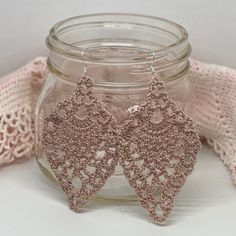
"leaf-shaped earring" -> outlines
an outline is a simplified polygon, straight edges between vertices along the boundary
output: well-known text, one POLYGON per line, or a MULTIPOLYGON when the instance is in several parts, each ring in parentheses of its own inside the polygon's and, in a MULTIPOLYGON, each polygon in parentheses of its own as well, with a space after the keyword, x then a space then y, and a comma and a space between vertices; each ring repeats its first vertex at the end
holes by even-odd
POLYGON ((82 77, 77 83, 77 87, 73 95, 57 105, 44 120, 42 136, 42 145, 49 164, 60 186, 66 195, 71 209, 77 211, 84 206, 92 194, 98 191, 106 182, 109 177, 113 174, 118 161, 118 155, 116 154, 117 138, 116 124, 114 119, 103 107, 93 94, 93 80, 86 75, 86 70, 82 77))
POLYGON ((118 130, 115 120, 96 98, 93 92, 93 80, 87 76, 86 71, 78 82, 74 94, 60 103, 45 117, 42 134, 42 145, 49 164, 60 186, 67 196, 70 208, 77 211, 85 205, 90 197, 102 187, 114 172, 116 166, 119 161, 130 184, 135 190, 141 205, 149 211, 151 217, 158 222, 163 222, 171 212, 175 196, 183 185, 188 175, 192 172, 196 159, 197 153, 201 146, 199 139, 194 129, 193 121, 177 108, 174 102, 170 99, 165 91, 164 84, 153 71, 153 76, 146 102, 130 115, 129 119, 118 130))
POLYGON ((120 132, 119 160, 121 165, 124 169, 124 174, 127 178, 130 184, 134 188, 141 205, 147 210, 154 221, 159 222, 164 222, 170 213, 173 206, 174 199, 176 195, 185 182, 186 178, 192 171, 196 160, 196 156, 201 146, 199 138, 194 129, 193 121, 185 115, 183 111, 177 108, 174 102, 170 99, 165 91, 164 84, 158 77, 152 66, 153 76, 149 89, 149 93, 145 102, 136 111, 132 112, 129 119, 124 124, 120 132))

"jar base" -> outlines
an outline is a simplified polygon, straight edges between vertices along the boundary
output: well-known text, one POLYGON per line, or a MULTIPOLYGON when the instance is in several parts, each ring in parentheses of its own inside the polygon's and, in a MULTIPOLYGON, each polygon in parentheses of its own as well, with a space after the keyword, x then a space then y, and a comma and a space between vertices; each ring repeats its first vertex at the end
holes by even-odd
MULTIPOLYGON (((102 202, 117 203, 121 203, 119 202, 125 203, 136 202, 138 201, 137 197, 133 191, 133 190, 128 184, 123 185, 123 191, 121 192, 125 192, 125 195, 123 195, 119 194, 117 190, 113 188, 111 192, 111 186, 116 186, 117 188, 117 184, 114 182, 119 182, 120 184, 120 180, 114 180, 116 181, 113 180, 119 176, 116 176, 111 176, 107 183, 104 186, 98 193, 94 194, 91 198, 91 200, 96 201, 102 202), (131 194, 127 194, 127 190, 129 193, 131 194)), ((36 157, 36 160, 38 165, 40 169, 47 178, 52 182, 57 185, 57 182, 51 171, 40 161, 38 157, 36 157)), ((118 177, 122 180, 123 184, 125 180, 126 183, 127 181, 124 176, 120 176, 118 177)))

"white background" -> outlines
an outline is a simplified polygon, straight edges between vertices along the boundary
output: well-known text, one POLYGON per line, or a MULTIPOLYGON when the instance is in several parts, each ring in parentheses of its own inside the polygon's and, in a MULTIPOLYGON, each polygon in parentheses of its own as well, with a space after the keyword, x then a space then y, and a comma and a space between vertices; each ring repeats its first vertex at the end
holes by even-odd
MULTIPOLYGON (((12 166, 0 168, 0 236, 67 236, 120 235, 150 236, 191 235, 236 236, 236 189, 230 179, 230 173, 216 155, 205 147, 200 153, 196 169, 178 197, 173 214, 165 227, 160 227, 148 221, 147 216, 139 206, 103 205, 92 203, 88 208, 80 214, 76 214, 68 210, 62 194, 49 183, 39 170, 34 160, 12 166)), ((236 69, 236 0, 230 0, 167 0, 163 1, 153 0, 74 0, 0 0, 0 75, 10 72, 38 55, 47 55, 47 49, 43 43, 50 27, 59 20, 80 14, 110 12, 126 12, 146 14, 167 18, 177 22, 182 25, 188 30, 193 50, 193 57, 209 62, 227 65, 236 69)))
POLYGON ((75 15, 91 13, 112 12, 126 12, 146 14, 167 18, 177 22, 182 25, 188 30, 193 50, 193 57, 209 62, 223 64, 231 67, 236 68, 236 0, 18 0, 0 0, 0 76, 15 69, 29 60, 39 55, 47 55, 47 50, 44 41, 51 26, 58 21, 75 15))

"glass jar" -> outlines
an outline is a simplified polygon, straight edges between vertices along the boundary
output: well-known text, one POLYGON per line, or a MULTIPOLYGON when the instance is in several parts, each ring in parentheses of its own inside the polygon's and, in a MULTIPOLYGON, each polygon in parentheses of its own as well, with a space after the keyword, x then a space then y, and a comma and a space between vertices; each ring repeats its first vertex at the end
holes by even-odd
MULTIPOLYGON (((82 76, 85 64, 87 67, 87 73, 94 81, 94 92, 103 105, 109 112, 113 114, 118 124, 122 124, 128 117, 130 108, 143 102, 148 92, 148 85, 152 77, 151 68, 151 64, 153 66, 160 77, 165 83, 168 94, 179 106, 186 106, 190 92, 186 75, 189 68, 189 63, 188 58, 191 52, 191 48, 188 42, 188 35, 185 29, 179 25, 165 19, 141 15, 129 14, 96 14, 75 17, 59 22, 51 29, 46 41, 48 47, 50 51, 47 63, 48 63, 49 73, 43 89, 39 97, 36 109, 36 120, 35 124, 37 161, 40 168, 48 177, 55 180, 55 177, 50 168, 47 162, 47 158, 42 148, 41 138, 44 118, 55 108, 58 103, 71 96, 76 87, 77 80, 82 76)), ((117 167, 114 175, 110 177, 104 187, 93 197, 97 199, 118 200, 135 200, 135 195, 123 174, 119 165, 117 167)))

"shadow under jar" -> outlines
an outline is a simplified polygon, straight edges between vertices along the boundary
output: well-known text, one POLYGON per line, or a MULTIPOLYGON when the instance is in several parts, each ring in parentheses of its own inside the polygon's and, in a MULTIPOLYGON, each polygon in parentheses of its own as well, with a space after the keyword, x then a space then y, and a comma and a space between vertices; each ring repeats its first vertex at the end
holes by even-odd
MULTIPOLYGON (((128 118, 130 110, 133 106, 140 105, 146 98, 149 83, 152 78, 151 65, 153 66, 160 77, 165 83, 168 95, 176 102, 179 107, 186 106, 191 92, 186 75, 189 68, 188 58, 192 49, 188 42, 188 35, 185 29, 176 23, 160 18, 130 14, 97 14, 74 17, 57 23, 50 31, 46 41, 50 53, 48 59, 49 74, 37 104, 36 111, 36 120, 35 124, 37 161, 40 168, 50 179, 55 180, 55 176, 51 170, 42 147, 42 133, 44 118, 61 102, 72 95, 76 87, 76 83, 82 76, 85 65, 87 66, 87 73, 94 81, 94 93, 102 104, 115 118, 117 123, 121 124, 128 118)), ((127 200, 131 201, 136 199, 135 194, 123 174, 121 167, 117 166, 114 175, 110 177, 105 185, 93 198, 118 201, 127 200)))

